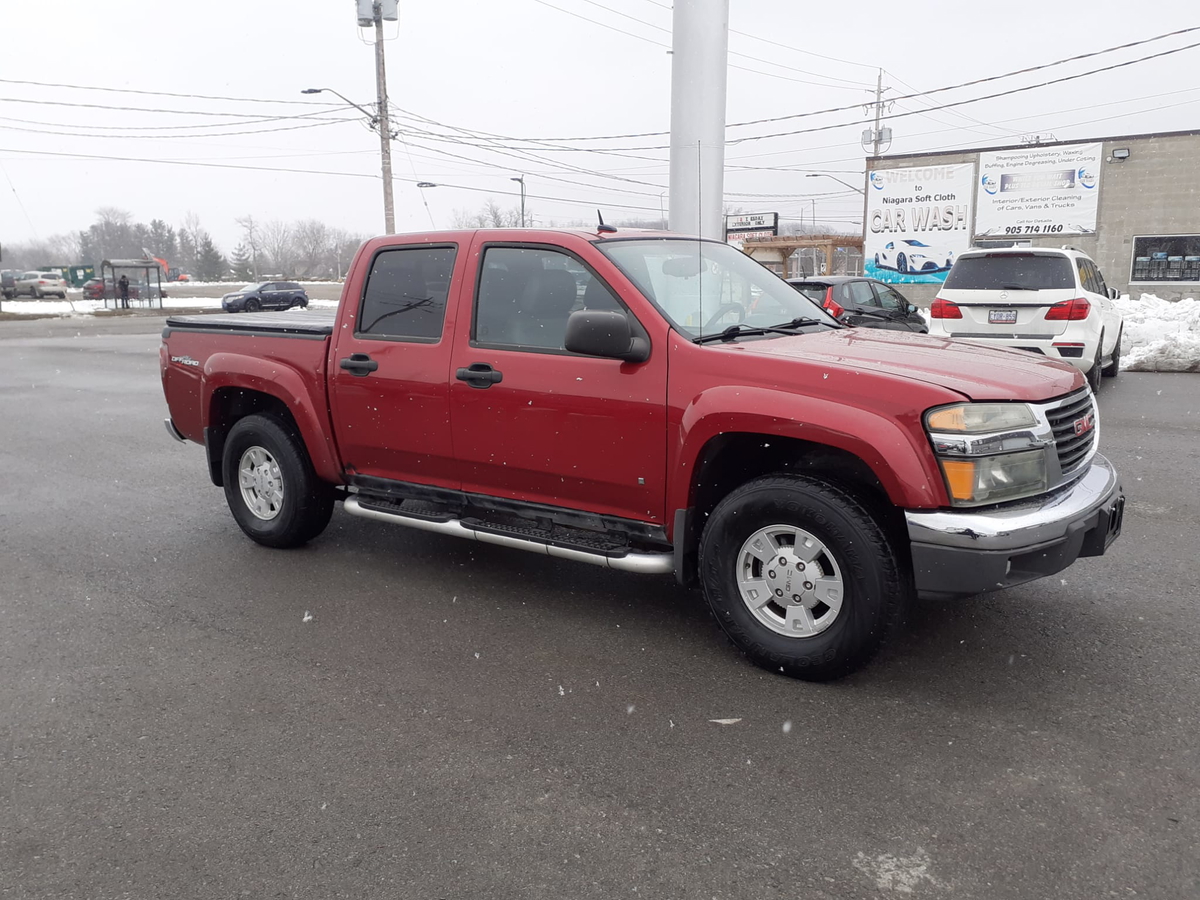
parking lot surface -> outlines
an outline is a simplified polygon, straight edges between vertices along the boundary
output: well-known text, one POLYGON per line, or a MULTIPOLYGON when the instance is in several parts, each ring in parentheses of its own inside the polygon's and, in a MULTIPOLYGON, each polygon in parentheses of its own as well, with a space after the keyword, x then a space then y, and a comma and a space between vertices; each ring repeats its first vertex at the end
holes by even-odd
POLYGON ((299 551, 269 551, 244 539, 206 475, 201 448, 168 440, 157 368, 160 320, 0 322, 0 898, 651 898, 1071 898, 1200 896, 1199 616, 1200 375, 1125 375, 1102 386, 1101 449, 1121 470, 1129 500, 1123 535, 1106 557, 1082 561, 1058 576, 970 601, 918 604, 882 657, 861 673, 829 686, 785 680, 749 666, 720 635, 699 597, 666 578, 642 578, 336 515, 324 536, 299 551))

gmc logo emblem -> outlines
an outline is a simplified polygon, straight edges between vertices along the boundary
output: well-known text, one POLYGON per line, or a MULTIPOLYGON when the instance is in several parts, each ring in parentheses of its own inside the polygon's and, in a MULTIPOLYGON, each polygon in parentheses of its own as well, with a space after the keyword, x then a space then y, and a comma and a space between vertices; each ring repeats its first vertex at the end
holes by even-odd
POLYGON ((1093 414, 1089 413, 1083 417, 1074 421, 1073 426, 1075 435, 1082 435, 1092 430, 1094 426, 1094 419, 1093 414))

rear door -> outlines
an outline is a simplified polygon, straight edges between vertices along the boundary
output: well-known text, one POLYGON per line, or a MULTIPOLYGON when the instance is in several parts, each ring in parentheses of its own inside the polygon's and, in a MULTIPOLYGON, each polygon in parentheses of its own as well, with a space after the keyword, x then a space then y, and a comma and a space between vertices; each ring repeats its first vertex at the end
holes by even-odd
POLYGON ((1061 334, 1069 323, 1064 320, 1046 321, 1045 313, 1053 304, 1079 297, 1081 288, 1074 265, 1067 256, 1057 253, 1041 253, 1033 251, 1017 253, 990 253, 963 255, 956 261, 938 296, 959 305, 963 318, 940 320, 947 332, 954 337, 999 337, 1041 339, 1061 334))
POLYGON ((351 306, 344 311, 327 366, 331 406, 341 458, 349 475, 454 488, 459 486, 452 449, 448 397, 450 350, 449 334, 454 322, 454 304, 447 301, 458 282, 461 265, 458 243, 443 242, 386 245, 362 260, 366 275, 356 274, 347 285, 342 302, 351 306))
POLYGON ((666 346, 659 340, 646 362, 636 364, 571 354, 562 345, 570 312, 582 308, 624 311, 637 324, 637 319, 598 272, 612 267, 588 245, 573 253, 545 244, 487 242, 480 235, 472 254, 473 315, 456 325, 450 394, 455 451, 461 466, 463 489, 467 491, 662 524, 666 458, 666 346))

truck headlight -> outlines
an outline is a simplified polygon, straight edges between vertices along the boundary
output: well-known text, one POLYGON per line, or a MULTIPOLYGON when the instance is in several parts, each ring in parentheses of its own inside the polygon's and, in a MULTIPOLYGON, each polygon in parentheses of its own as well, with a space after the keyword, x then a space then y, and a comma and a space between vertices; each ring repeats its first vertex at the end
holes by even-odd
POLYGON ((1053 445, 1053 435, 1028 405, 1019 403, 966 403, 929 410, 925 416, 925 425, 944 477, 952 506, 980 506, 1039 494, 1047 490, 1048 480, 1046 447, 1053 445))

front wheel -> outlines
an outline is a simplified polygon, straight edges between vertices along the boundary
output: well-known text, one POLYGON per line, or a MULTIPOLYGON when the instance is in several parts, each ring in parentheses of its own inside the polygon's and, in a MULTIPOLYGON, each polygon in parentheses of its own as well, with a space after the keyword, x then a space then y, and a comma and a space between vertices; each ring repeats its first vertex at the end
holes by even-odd
POLYGON ((237 523, 253 541, 274 548, 288 548, 301 545, 320 534, 330 521, 334 500, 332 488, 317 477, 295 424, 267 415, 250 415, 238 421, 227 435, 223 455, 223 481, 227 502, 237 523))
POLYGON ((710 516, 700 546, 701 579, 709 605, 724 631, 755 664, 772 671, 811 681, 834 680, 863 666, 873 657, 895 625, 912 589, 883 527, 855 495, 833 484, 805 476, 766 476, 747 483, 723 499, 710 516))
POLYGON ((253 299, 245 300, 244 309, 245 312, 251 313, 260 311, 262 307, 260 301, 253 299))
POLYGON ((908 262, 905 254, 900 254, 897 258, 897 270, 902 273, 908 273, 908 262))
POLYGON ((1101 382, 1102 367, 1101 360, 1103 336, 1101 336, 1100 342, 1097 348, 1095 357, 1092 365, 1086 374, 1087 381, 1094 395, 1100 390, 1101 382))

